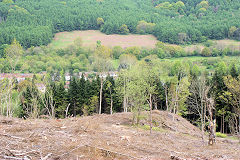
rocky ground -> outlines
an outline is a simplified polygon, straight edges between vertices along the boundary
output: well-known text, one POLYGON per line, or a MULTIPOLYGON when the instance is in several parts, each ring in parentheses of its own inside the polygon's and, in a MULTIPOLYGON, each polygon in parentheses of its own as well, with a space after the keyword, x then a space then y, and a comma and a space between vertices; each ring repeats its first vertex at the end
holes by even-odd
POLYGON ((50 160, 65 159, 69 160, 84 159, 120 159, 124 160, 129 159, 149 159, 153 160, 168 159, 209 159, 236 159, 240 159, 240 144, 237 140, 226 138, 217 138, 215 146, 207 146, 207 134, 205 137, 205 144, 202 143, 201 135, 201 131, 182 117, 163 111, 153 111, 154 130, 151 135, 147 125, 148 113, 144 113, 140 122, 141 126, 131 126, 132 113, 119 113, 111 115, 97 115, 85 117, 62 119, 29 119, 25 120, 12 118, 0 117, 0 159, 6 159, 29 160, 33 159, 50 160))

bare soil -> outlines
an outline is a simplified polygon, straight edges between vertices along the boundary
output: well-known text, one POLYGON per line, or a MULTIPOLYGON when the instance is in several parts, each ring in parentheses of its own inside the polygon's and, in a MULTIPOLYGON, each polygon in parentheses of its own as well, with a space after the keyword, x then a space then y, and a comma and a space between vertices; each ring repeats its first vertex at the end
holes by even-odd
POLYGON ((83 46, 86 47, 95 47, 98 40, 100 40, 102 45, 108 46, 109 47, 120 46, 123 48, 131 47, 134 46, 150 48, 154 48, 156 43, 157 43, 157 38, 152 35, 138 35, 134 34, 124 35, 116 35, 118 34, 107 35, 97 30, 88 30, 84 31, 63 32, 61 32, 56 34, 53 41, 50 45, 56 48, 64 48, 72 44, 73 44, 74 40, 78 38, 81 38, 83 42, 83 46))
POLYGON ((140 122, 141 127, 132 126, 132 113, 119 113, 111 115, 97 115, 84 117, 61 119, 29 119, 25 120, 12 118, 0 117, 0 159, 23 159, 27 160, 32 159, 52 160, 63 159, 71 160, 82 159, 119 159, 123 160, 130 159, 149 159, 153 160, 170 159, 213 159, 240 159, 240 145, 237 140, 223 139, 217 138, 215 146, 207 146, 207 136, 205 136, 205 144, 202 143, 200 130, 181 117, 164 111, 153 111, 154 130, 152 134, 143 127, 148 125, 148 112, 144 112, 143 117, 140 122))
POLYGON ((225 48, 228 48, 233 51, 240 51, 240 41, 237 41, 226 39, 222 40, 215 40, 214 42, 217 49, 222 50, 225 48))

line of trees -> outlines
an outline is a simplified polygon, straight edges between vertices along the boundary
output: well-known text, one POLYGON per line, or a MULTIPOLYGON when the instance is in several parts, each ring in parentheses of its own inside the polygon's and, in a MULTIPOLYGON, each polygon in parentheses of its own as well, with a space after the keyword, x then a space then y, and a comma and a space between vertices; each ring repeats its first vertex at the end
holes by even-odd
MULTIPOLYGON (((22 55, 16 63, 15 71, 25 73, 38 73, 46 71, 50 73, 55 73, 66 72, 75 73, 91 71, 96 71, 100 69, 102 63, 107 65, 108 70, 115 71, 120 69, 125 68, 135 62, 142 59, 147 59, 154 56, 156 59, 160 59, 184 57, 196 56, 209 57, 213 57, 236 56, 240 55, 240 51, 236 46, 223 48, 224 46, 217 45, 212 41, 208 41, 204 44, 205 48, 201 50, 200 48, 194 47, 189 52, 181 46, 170 45, 159 41, 153 49, 148 49, 137 47, 132 47, 124 48, 117 46, 111 48, 102 45, 99 41, 96 47, 90 49, 82 47, 82 39, 75 39, 74 44, 64 49, 58 49, 56 50, 49 47, 44 46, 40 47, 32 47, 26 50, 22 50, 22 55)), ((0 46, 0 72, 7 73, 11 73, 11 67, 9 62, 6 56, 6 49, 15 46, 11 44, 9 45, 4 45, 0 46)), ((210 69, 216 67, 212 63, 210 59, 205 61, 200 60, 197 62, 210 69)))
MULTIPOLYGON (((215 124, 218 131, 225 133, 239 133, 240 107, 239 103, 240 101, 240 80, 239 71, 234 63, 228 66, 223 62, 219 62, 213 74, 200 69, 197 65, 187 62, 174 62, 172 65, 167 62, 159 64, 154 57, 151 59, 147 59, 128 65, 125 69, 121 69, 116 80, 109 76, 106 79, 97 77, 86 80, 83 76, 79 78, 72 76, 68 89, 65 86, 65 81, 63 77, 57 80, 51 75, 44 77, 30 79, 18 83, 12 79, 1 80, 1 91, 0 95, 1 101, 1 114, 6 116, 31 117, 36 118, 42 115, 47 115, 53 118, 62 118, 72 116, 88 115, 105 113, 110 114, 118 112, 133 112, 133 123, 138 124, 141 116, 141 112, 146 110, 151 112, 154 109, 166 110, 169 112, 180 115, 186 118, 194 124, 199 126, 204 132, 209 124, 215 124), (40 92, 35 84, 40 81, 46 85, 46 92, 40 92)), ((152 126, 151 115, 149 119, 150 129, 152 126)), ((104 73, 104 67, 98 71, 104 73)), ((15 59, 18 57, 9 57, 15 59)))
POLYGON ((81 30, 98 29, 107 34, 111 34, 115 33, 120 34, 136 33, 145 34, 154 34, 160 41, 179 44, 188 44, 206 41, 208 38, 213 39, 219 39, 230 38, 239 40, 240 36, 240 21, 238 17, 240 5, 238 0, 224 1, 226 0, 208 0, 210 1, 193 0, 189 1, 185 0, 180 1, 172 0, 157 0, 153 1, 139 0, 135 1, 131 0, 120 1, 110 0, 106 1, 86 0, 77 1, 75 0, 64 1, 60 0, 45 0, 39 1, 19 0, 15 1, 9 0, 0 0, 0 45, 6 44, 10 44, 14 37, 21 43, 24 48, 28 48, 34 46, 46 45, 51 41, 54 34, 58 32, 65 31, 81 30))

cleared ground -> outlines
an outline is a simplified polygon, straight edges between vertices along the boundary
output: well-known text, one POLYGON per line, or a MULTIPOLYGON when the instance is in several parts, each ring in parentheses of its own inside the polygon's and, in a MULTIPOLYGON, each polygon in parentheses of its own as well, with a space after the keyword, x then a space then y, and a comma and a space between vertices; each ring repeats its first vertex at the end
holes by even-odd
POLYGON ((49 45, 55 48, 64 48, 72 44, 73 44, 74 40, 78 38, 81 38, 83 42, 83 46, 87 47, 91 47, 96 46, 96 41, 100 40, 102 45, 108 46, 111 47, 116 46, 120 46, 124 48, 134 46, 145 47, 150 48, 154 48, 156 43, 157 43, 157 38, 152 35, 136 35, 132 34, 126 35, 117 35, 115 34, 111 35, 107 35, 96 30, 86 30, 88 31, 83 31, 63 32, 57 33, 54 38, 52 43, 49 45))
POLYGON ((112 115, 99 115, 77 118, 72 118, 60 120, 36 119, 37 120, 30 119, 26 120, 16 119, 8 119, 4 117, 0 117, 0 159, 18 159, 22 158, 29 159, 41 159, 50 160, 65 159, 69 160, 84 159, 132 159, 151 160, 171 159, 171 158, 180 160, 185 159, 205 159, 240 159, 239 151, 240 146, 237 140, 229 139, 224 139, 218 138, 216 146, 207 146, 207 136, 205 136, 205 144, 202 143, 200 130, 181 117, 167 112, 159 111, 153 111, 153 119, 155 123, 154 132, 150 134, 147 126, 147 122, 148 113, 145 114, 140 122, 141 126, 135 127, 131 125, 132 113, 120 113, 112 115), (173 122, 173 115, 175 120, 173 122))
MULTIPOLYGON (((84 31, 61 32, 56 34, 52 42, 52 43, 48 45, 56 49, 63 48, 65 48, 73 44, 74 40, 78 38, 81 38, 84 47, 96 47, 96 43, 99 39, 101 41, 102 45, 109 46, 109 47, 120 46, 124 48, 134 46, 136 46, 148 48, 154 48, 156 43, 157 43, 157 38, 152 35, 137 35, 133 34, 125 35, 119 35, 115 34, 111 35, 107 35, 97 30, 88 30, 84 31)), ((240 42, 232 40, 226 39, 222 40, 212 40, 212 45, 211 47, 221 50, 225 48, 228 48, 234 51, 239 51, 240 49, 240 42)), ((192 45, 184 46, 183 47, 186 52, 192 52, 195 50, 199 52, 201 52, 203 48, 205 48, 206 47, 202 44, 196 44, 192 45)), ((169 45, 176 46, 178 45, 170 44, 169 45)))
MULTIPOLYGON (((228 48, 233 51, 240 51, 240 41, 238 41, 227 39, 223 39, 225 40, 212 40, 212 43, 211 48, 215 48, 219 50, 224 50, 222 49, 228 48)), ((206 47, 202 44, 194 44, 196 45, 183 46, 184 50, 187 52, 193 52, 194 50, 200 52, 206 47)))

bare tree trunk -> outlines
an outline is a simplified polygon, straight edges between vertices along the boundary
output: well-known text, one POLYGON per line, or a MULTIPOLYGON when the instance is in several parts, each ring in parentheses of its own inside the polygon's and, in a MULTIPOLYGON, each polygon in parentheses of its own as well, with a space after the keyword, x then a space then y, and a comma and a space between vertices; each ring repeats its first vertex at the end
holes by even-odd
POLYGON ((74 99, 73 113, 74 117, 76 116, 76 103, 74 99))
POLYGON ((152 132, 152 94, 150 94, 149 100, 150 114, 150 135, 152 132))
MULTIPOLYGON (((128 112, 128 97, 126 97, 126 112, 128 112)), ((131 107, 132 107, 132 106, 131 105, 131 107)), ((132 111, 132 108, 131 109, 132 111)))
MULTIPOLYGON (((203 120, 204 124, 204 128, 206 124, 206 102, 204 105, 204 116, 203 114, 204 118, 203 116, 204 122, 203 120)), ((203 104, 202 103, 202 105, 203 105, 203 104)))
POLYGON ((158 108, 157 102, 155 102, 154 105, 155 110, 159 109, 158 108))
MULTIPOLYGON (((167 110, 166 108, 167 112, 169 110, 168 101, 167 90, 167 86, 163 87, 165 88, 165 96, 166 102, 166 106, 167 110)), ((165 85, 166 85, 166 84, 165 83, 165 85)))
POLYGON ((8 117, 9 108, 8 99, 6 99, 7 105, 7 109, 6 116, 8 117))
POLYGON ((140 109, 138 109, 137 114, 137 125, 139 125, 140 119, 140 115, 141 113, 140 109))
POLYGON ((204 144, 204 126, 205 126, 204 122, 205 118, 204 120, 205 115, 204 111, 205 113, 204 108, 201 100, 201 117, 200 115, 201 121, 201 128, 202 140, 203 146, 204 144))
POLYGON ((240 114, 238 115, 239 119, 239 125, 238 123, 239 127, 238 134, 239 142, 240 144, 240 114))
POLYGON ((224 120, 225 122, 224 117, 224 113, 223 116, 223 133, 225 133, 225 129, 224 126, 225 128, 224 124, 224 120))
POLYGON ((111 89, 110 88, 111 101, 110 113, 112 116, 113 112, 113 101, 111 89))
POLYGON ((113 101, 111 96, 111 112, 110 110, 111 114, 113 114, 113 101))
POLYGON ((126 110, 126 84, 125 80, 126 78, 124 76, 124 99, 123 106, 124 112, 128 112, 126 110))
POLYGON ((220 132, 223 133, 223 122, 222 124, 223 120, 221 115, 221 123, 220 132))
POLYGON ((201 132, 202 136, 201 134, 202 138, 202 142, 204 146, 204 128, 203 117, 201 115, 201 132))
POLYGON ((123 105, 123 112, 126 112, 126 98, 124 94, 123 105))
POLYGON ((65 111, 65 118, 67 118, 69 106, 70 106, 70 103, 69 103, 65 111))
POLYGON ((101 114, 102 104, 102 97, 103 83, 103 78, 101 78, 101 82, 100 93, 100 97, 99 110, 99 114, 101 114))

